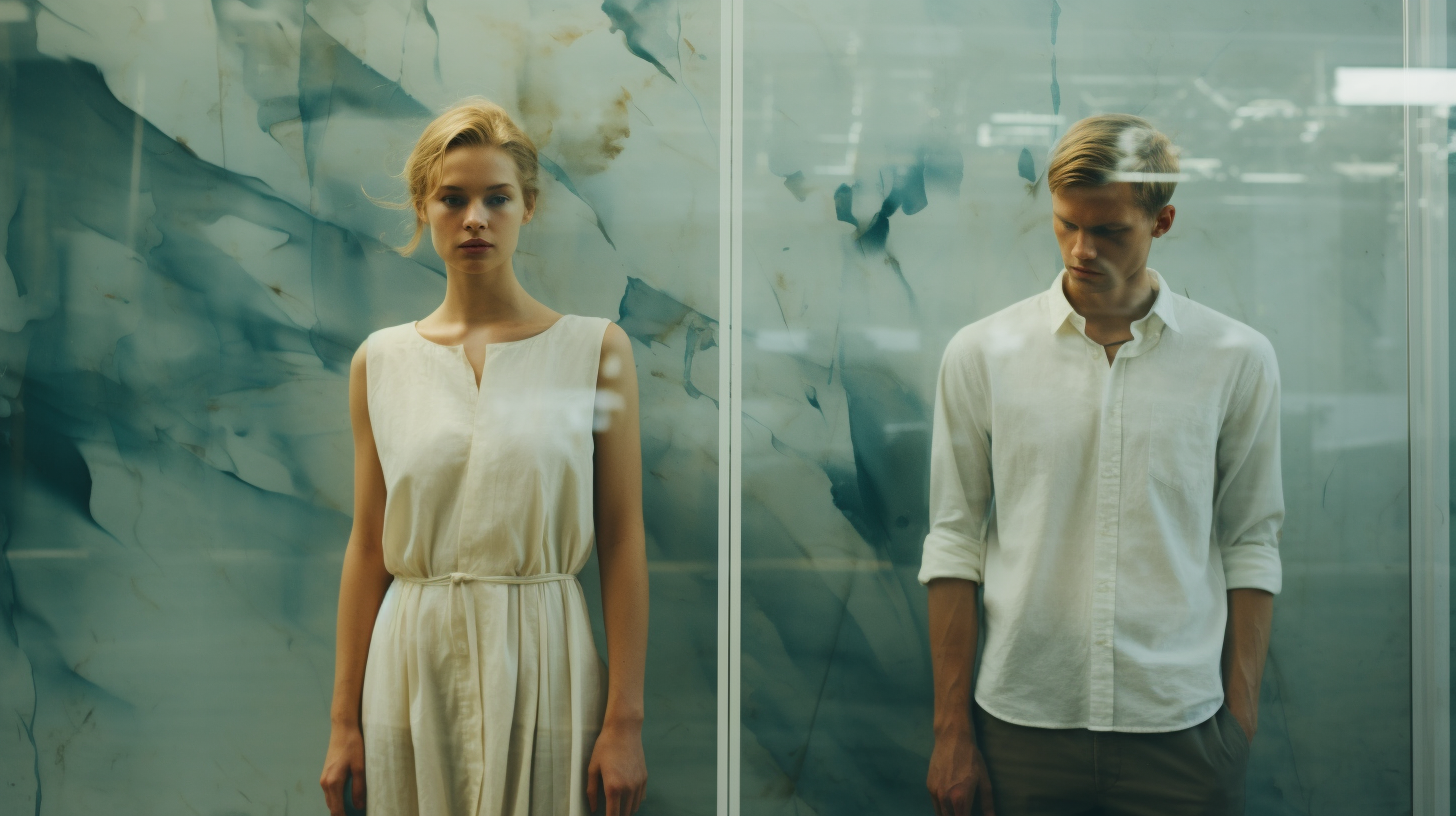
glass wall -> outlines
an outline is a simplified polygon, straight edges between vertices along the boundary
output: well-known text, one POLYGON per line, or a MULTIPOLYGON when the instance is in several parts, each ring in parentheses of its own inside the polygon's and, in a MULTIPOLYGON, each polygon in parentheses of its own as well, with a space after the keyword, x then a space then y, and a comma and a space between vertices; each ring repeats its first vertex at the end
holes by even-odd
POLYGON ((745 4, 743 623, 743 813, 929 813, 924 777, 931 746, 931 684, 923 590, 916 578, 926 518, 930 408, 941 351, 958 328, 1047 288, 1060 268, 1044 181, 1048 148, 1067 125, 1091 113, 1132 112, 1151 119, 1183 149, 1176 223, 1149 260, 1176 291, 1260 330, 1275 346, 1283 377, 1284 570, 1248 783, 1250 814, 1397 814, 1411 810, 1409 569, 1402 109, 1344 106, 1333 97, 1336 66, 1401 66, 1403 21, 1400 4, 1300 3, 878 3, 800 1, 745 4))
MULTIPOLYGON (((650 813, 703 814, 714 810, 716 643, 718 88, 718 4, 685 0, 668 6, 607 2, 500 3, 303 0, 53 0, 0 4, 0 247, 0 381, 3 385, 5 557, 0 560, 0 712, 0 813, 323 813, 317 781, 328 737, 337 590, 353 504, 346 380, 350 356, 370 331, 426 316, 444 296, 443 266, 427 246, 411 260, 389 250, 409 237, 407 216, 369 201, 403 198, 398 172, 413 141, 432 114, 465 95, 486 94, 518 115, 546 157, 540 211, 524 233, 516 264, 526 288, 556 310, 614 318, 633 338, 642 398, 644 481, 653 611, 645 740, 652 775, 650 813)), ((583 575, 604 656, 594 564, 583 575)))
MULTIPOLYGON (((346 369, 369 332, 427 315, 444 295, 443 265, 427 245, 411 259, 390 250, 410 237, 397 171, 431 115, 468 94, 504 104, 542 147, 544 196, 516 256, 523 285, 555 310, 615 319, 633 339, 640 387, 652 614, 645 733, 649 815, 715 813, 721 768, 737 766, 742 814, 931 813, 924 780, 933 737, 925 591, 916 579, 926 527, 931 403, 942 350, 957 329, 1047 288, 1060 269, 1045 181, 1047 150, 1073 121, 1101 112, 1145 115, 1183 148, 1176 223, 1149 260, 1176 291, 1256 328, 1274 344, 1283 376, 1284 574, 1248 775, 1251 815, 1411 813, 1412 755, 1405 122, 1399 106, 1338 104, 1337 68, 1403 65, 1402 4, 1234 0, 1222 3, 737 0, 743 31, 722 30, 722 3, 697 0, 0 0, 0 513, 0 717, 0 813, 322 813, 317 781, 328 735, 338 578, 353 505, 346 369), (741 256, 741 406, 721 399, 719 358, 732 340, 718 296, 731 253, 741 256), (730 620, 742 633, 728 676, 741 679, 741 752, 724 753, 718 640, 730 620), (719 156, 742 125, 741 245, 719 245, 729 170, 719 156), (736 539, 742 606, 719 596, 717 558, 736 539), (743 118, 725 122, 719 105, 738 36, 743 118), (737 538, 720 538, 720 486, 741 486, 737 538), (719 434, 720 406, 741 426, 741 473, 719 434)), ((604 657, 596 562, 582 576, 604 657)))

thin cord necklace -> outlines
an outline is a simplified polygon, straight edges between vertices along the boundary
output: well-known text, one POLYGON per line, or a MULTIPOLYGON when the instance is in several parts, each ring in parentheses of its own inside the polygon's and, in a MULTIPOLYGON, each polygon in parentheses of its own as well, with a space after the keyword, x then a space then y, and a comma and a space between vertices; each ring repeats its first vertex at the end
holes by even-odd
POLYGON ((1133 338, 1130 338, 1122 340, 1116 341, 1110 343, 1100 344, 1102 347, 1107 348, 1131 342, 1133 338))

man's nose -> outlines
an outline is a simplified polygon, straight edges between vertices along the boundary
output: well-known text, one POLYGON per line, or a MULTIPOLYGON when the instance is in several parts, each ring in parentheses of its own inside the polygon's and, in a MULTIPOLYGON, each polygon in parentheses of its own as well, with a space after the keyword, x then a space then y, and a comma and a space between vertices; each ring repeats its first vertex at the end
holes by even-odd
POLYGON ((1092 241, 1088 235, 1084 232, 1079 232, 1074 240, 1073 249, 1073 254, 1076 258, 1088 260, 1095 258, 1097 253, 1092 241))

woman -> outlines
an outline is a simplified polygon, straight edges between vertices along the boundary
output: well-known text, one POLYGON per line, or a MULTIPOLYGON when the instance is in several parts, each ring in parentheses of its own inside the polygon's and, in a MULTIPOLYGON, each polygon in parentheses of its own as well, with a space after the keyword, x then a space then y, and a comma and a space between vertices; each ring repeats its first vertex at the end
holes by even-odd
POLYGON ((647 779, 641 740, 647 597, 635 370, 626 333, 608 320, 559 314, 532 298, 518 282, 511 263, 520 228, 532 218, 538 190, 536 150, 503 109, 471 98, 428 125, 405 165, 417 229, 405 252, 413 251, 426 227, 448 274, 443 304, 423 320, 377 331, 358 349, 350 369, 350 405, 355 447, 355 514, 341 580, 331 735, 321 782, 331 814, 343 815, 346 779, 354 805, 383 816, 464 814, 564 816, 598 810, 626 816, 640 805, 647 779), (596 541, 611 670, 605 679, 576 575, 596 541))

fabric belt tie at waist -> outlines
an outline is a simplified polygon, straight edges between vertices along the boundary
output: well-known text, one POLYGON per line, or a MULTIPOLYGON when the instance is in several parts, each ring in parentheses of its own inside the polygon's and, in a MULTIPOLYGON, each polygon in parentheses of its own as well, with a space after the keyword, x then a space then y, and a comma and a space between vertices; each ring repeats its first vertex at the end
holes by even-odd
MULTIPOLYGON (((452 641, 454 634, 454 623, 457 589, 464 583, 482 583, 516 585, 539 584, 577 579, 575 574, 554 573, 514 576, 510 575, 484 576, 460 572, 454 572, 446 575, 424 578, 409 577, 396 575, 395 580, 426 586, 450 586, 449 614, 452 641)), ((464 598, 459 598, 465 610, 466 632, 467 640, 464 651, 470 664, 470 673, 474 686, 473 700, 480 720, 479 748, 483 762, 486 746, 483 689, 479 654, 475 604, 466 602, 464 598)), ((471 797, 476 803, 474 810, 478 810, 482 790, 478 786, 471 797)))
POLYGON ((574 574, 551 573, 517 576, 508 575, 492 576, 483 576, 467 573, 455 572, 450 574, 428 578, 419 578, 395 575, 396 579, 406 582, 429 586, 440 585, 455 585, 472 582, 519 585, 544 583, 577 578, 574 574))

